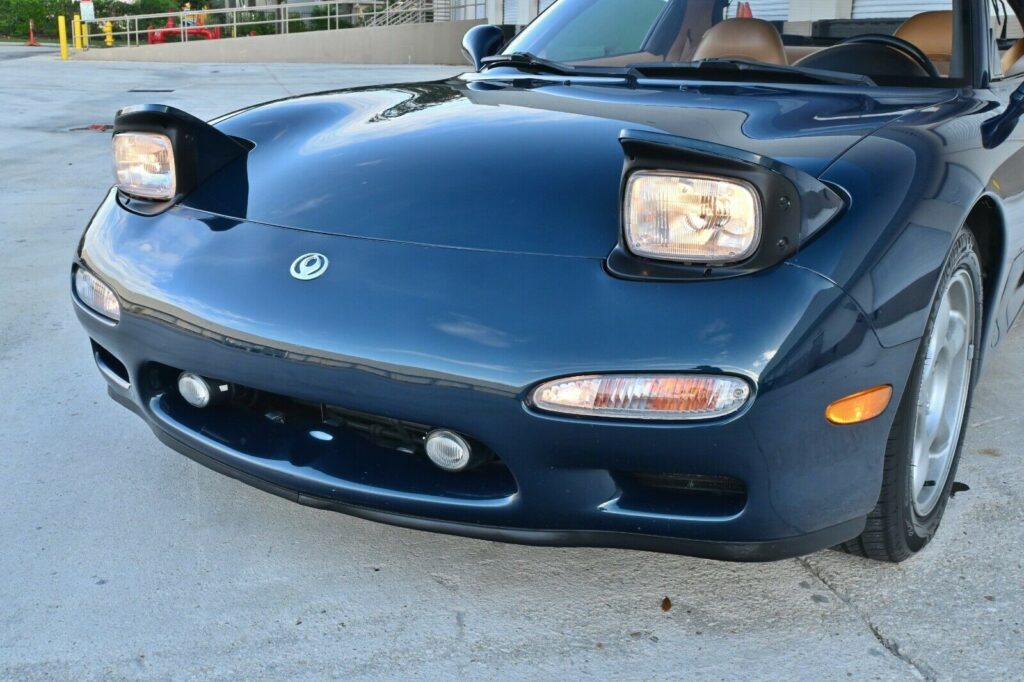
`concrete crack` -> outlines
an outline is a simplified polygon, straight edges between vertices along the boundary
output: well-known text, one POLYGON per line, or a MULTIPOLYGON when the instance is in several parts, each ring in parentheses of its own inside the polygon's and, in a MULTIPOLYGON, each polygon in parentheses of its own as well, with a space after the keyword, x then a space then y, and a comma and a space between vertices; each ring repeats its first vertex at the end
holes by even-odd
POLYGON ((272 80, 289 96, 294 96, 294 94, 277 76, 269 64, 264 66, 266 71, 272 80))
POLYGON ((940 679, 937 672, 928 665, 913 658, 900 650, 900 645, 896 640, 884 634, 871 618, 854 604, 849 596, 836 587, 816 568, 803 557, 795 559, 811 575, 816 579, 841 602, 853 611, 864 624, 883 648, 895 657, 909 666, 918 678, 930 682, 940 679))

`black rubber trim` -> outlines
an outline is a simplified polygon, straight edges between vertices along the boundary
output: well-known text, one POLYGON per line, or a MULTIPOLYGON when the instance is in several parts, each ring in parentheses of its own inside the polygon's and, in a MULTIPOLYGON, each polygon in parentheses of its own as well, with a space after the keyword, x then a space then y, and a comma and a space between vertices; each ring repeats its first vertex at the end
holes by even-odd
MULTIPOLYGON (((337 512, 371 521, 412 529, 479 539, 534 546, 614 548, 677 554, 725 561, 752 562, 773 561, 805 555, 840 544, 860 535, 865 526, 866 518, 858 518, 804 535, 779 540, 737 543, 716 542, 606 531, 564 530, 530 530, 468 524, 417 517, 369 509, 330 499, 313 496, 272 483, 224 463, 180 441, 146 419, 158 439, 169 447, 212 470, 262 490, 309 507, 337 512)), ((110 397, 144 418, 144 413, 129 396, 110 387, 110 397)))

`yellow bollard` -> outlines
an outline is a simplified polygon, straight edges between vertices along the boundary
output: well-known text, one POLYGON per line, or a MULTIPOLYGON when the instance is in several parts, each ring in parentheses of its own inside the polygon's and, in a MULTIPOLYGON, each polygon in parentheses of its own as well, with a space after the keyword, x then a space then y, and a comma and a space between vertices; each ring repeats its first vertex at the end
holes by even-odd
POLYGON ((113 30, 113 25, 111 21, 106 21, 103 27, 103 30, 105 35, 104 42, 107 47, 110 47, 114 45, 113 30))
POLYGON ((68 52, 68 48, 65 16, 61 15, 58 18, 58 31, 61 59, 67 61, 69 57, 68 52))
POLYGON ((73 14, 72 25, 73 46, 75 50, 82 50, 82 25, 80 17, 78 14, 73 14))
POLYGON ((89 50, 89 24, 86 22, 82 22, 82 45, 84 50, 89 50))

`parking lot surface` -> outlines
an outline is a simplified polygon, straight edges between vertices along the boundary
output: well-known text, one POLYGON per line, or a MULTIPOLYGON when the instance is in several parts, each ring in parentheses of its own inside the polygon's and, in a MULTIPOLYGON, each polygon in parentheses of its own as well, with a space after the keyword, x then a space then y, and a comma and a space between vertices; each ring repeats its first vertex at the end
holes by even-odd
POLYGON ((87 131, 125 105, 159 100, 206 118, 267 99, 347 86, 434 78, 458 72, 450 68, 275 65, 187 65, 60 63, 51 52, 21 58, 26 47, 0 46, 0 163, 0 396, 6 411, 0 427, 0 679, 253 677, 426 678, 465 676, 537 679, 562 677, 812 679, 1021 679, 1024 672, 1024 334, 1016 329, 991 361, 979 390, 958 480, 971 488, 952 499, 939 537, 924 554, 900 566, 882 565, 831 551, 768 565, 735 565, 663 555, 613 550, 528 548, 403 530, 297 506, 207 470, 160 445, 140 420, 108 399, 69 303, 69 264, 80 232, 111 181, 108 133, 87 131))

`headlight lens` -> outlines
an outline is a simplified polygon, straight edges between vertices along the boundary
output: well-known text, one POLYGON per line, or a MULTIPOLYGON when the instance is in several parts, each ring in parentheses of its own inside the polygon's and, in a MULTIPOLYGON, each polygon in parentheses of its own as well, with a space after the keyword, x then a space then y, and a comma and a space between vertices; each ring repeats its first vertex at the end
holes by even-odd
POLYGON ((661 171, 638 171, 629 178, 625 199, 625 231, 630 251, 639 256, 667 260, 711 264, 737 263, 753 255, 759 244, 761 233, 761 202, 755 189, 747 183, 737 180, 661 171))
POLYGON ((113 136, 114 171, 118 188, 127 194, 137 197, 155 200, 171 200, 176 194, 175 161, 171 140, 166 135, 147 133, 120 133, 113 136))
POLYGON ((737 412, 745 405, 751 394, 750 385, 739 377, 695 375, 592 375, 566 378, 545 383, 536 388, 531 395, 531 404, 541 410, 557 413, 604 418, 658 420, 691 420, 721 417, 737 412))
POLYGON ((75 270, 74 277, 74 283, 76 294, 81 302, 97 313, 114 321, 119 321, 121 314, 119 302, 112 290, 88 271, 80 267, 75 270))

